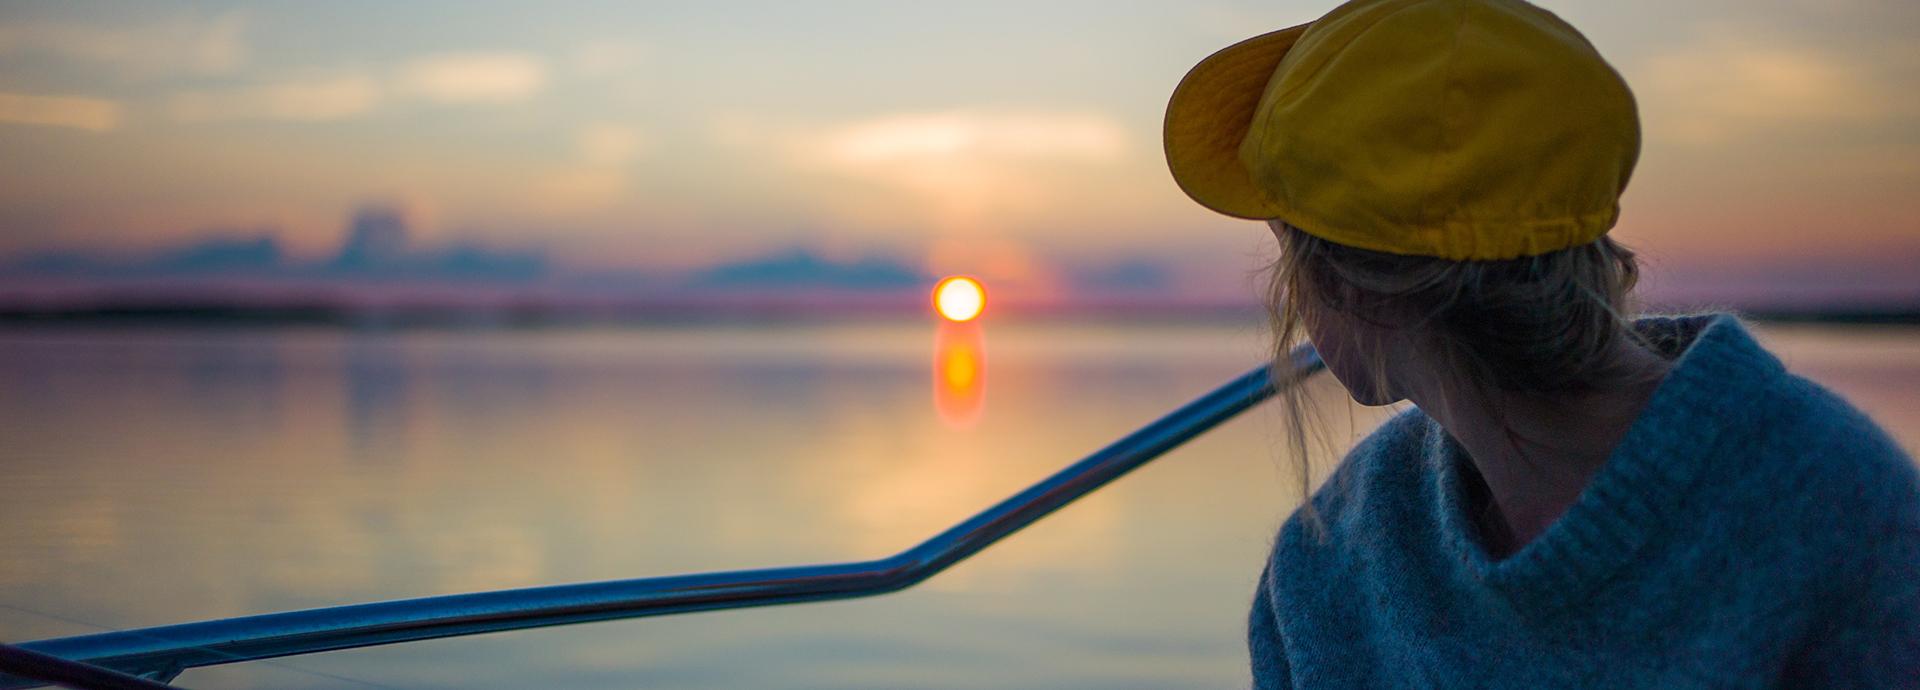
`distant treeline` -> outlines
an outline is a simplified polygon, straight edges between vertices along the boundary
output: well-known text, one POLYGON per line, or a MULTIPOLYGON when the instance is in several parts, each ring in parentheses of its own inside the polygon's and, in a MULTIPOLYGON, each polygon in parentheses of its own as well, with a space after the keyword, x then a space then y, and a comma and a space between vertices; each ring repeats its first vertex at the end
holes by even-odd
MULTIPOLYGON (((321 302, 248 305, 217 303, 100 303, 84 305, 0 306, 0 327, 60 324, 222 326, 298 325, 352 327, 526 327, 613 324, 649 325, 823 321, 858 319, 884 320, 925 316, 925 307, 916 301, 832 306, 770 302, 701 303, 681 302, 574 307, 543 304, 470 306, 411 305, 372 307, 341 305, 321 302)), ((1003 317, 1015 320, 1064 320, 1190 322, 1250 321, 1264 318, 1263 308, 1248 304, 1198 304, 1109 303, 1103 304, 1034 306, 1014 309, 1003 317)), ((1862 306, 1734 309, 1742 315, 1761 322, 1878 325, 1920 325, 1920 303, 1908 306, 1862 306)), ((1689 311, 1671 308, 1662 311, 1689 311)))
POLYGON ((1817 323, 1883 325, 1920 325, 1920 305, 1898 308, 1850 308, 1846 307, 1826 309, 1758 309, 1741 311, 1745 315, 1758 321, 1785 323, 1817 323))

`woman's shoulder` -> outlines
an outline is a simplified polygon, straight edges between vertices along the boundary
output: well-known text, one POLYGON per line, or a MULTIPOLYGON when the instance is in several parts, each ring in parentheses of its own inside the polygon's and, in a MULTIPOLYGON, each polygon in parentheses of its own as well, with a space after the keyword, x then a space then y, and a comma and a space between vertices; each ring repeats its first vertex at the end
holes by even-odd
POLYGON ((1305 547, 1320 551, 1380 542, 1381 536, 1403 530, 1407 523, 1419 522, 1417 515, 1428 507, 1434 486, 1432 454, 1438 440, 1433 435, 1445 432, 1429 417, 1416 407, 1411 406, 1393 415, 1353 446, 1311 496, 1313 511, 1296 510, 1284 524, 1274 546, 1276 559, 1287 551, 1305 547))
POLYGON ((1882 427, 1840 395, 1807 378, 1786 373, 1755 403, 1767 411, 1758 416, 1746 452, 1723 481, 1722 495, 1741 495, 1735 515, 1766 527, 1759 544, 1734 544, 1752 562, 1806 573, 1801 595, 1812 613, 1802 649, 1796 653, 1792 672, 1809 686, 1839 679, 1876 685, 1920 669, 1920 582, 1913 574, 1920 566, 1920 473, 1911 457, 1882 427), (1880 681, 1865 680, 1884 673, 1880 681))
POLYGON ((1761 365, 1720 369, 1724 380, 1701 379, 1691 385, 1715 390, 1698 398, 1698 408, 1672 420, 1674 428, 1697 427, 1712 430, 1709 442, 1675 445, 1711 456, 1687 505, 1691 505, 1690 519, 1717 533, 1745 535, 1719 546, 1741 552, 1725 556, 1826 573, 1834 586, 1854 575, 1893 567, 1904 569, 1920 566, 1920 472, 1909 453, 1880 425, 1841 395, 1783 365, 1741 329, 1721 328, 1720 360, 1743 358, 1761 365))
POLYGON ((1757 480, 1774 483, 1783 495, 1798 495, 1824 503, 1850 521, 1904 523, 1908 529, 1920 529, 1920 471, 1912 458, 1882 426, 1839 394, 1806 377, 1791 373, 1783 375, 1758 403, 1768 410, 1757 418, 1743 474, 1757 480))
POLYGON ((1659 395, 1640 423, 1658 431, 1637 437, 1663 451, 1698 457, 1672 457, 1669 462, 1708 462, 1718 469, 1711 481, 1741 485, 1776 496, 1844 504, 1849 511, 1913 511, 1920 496, 1920 477, 1912 459, 1886 431, 1842 396, 1790 370, 1753 336, 1744 320, 1726 312, 1640 319, 1635 328, 1677 361, 1659 395))

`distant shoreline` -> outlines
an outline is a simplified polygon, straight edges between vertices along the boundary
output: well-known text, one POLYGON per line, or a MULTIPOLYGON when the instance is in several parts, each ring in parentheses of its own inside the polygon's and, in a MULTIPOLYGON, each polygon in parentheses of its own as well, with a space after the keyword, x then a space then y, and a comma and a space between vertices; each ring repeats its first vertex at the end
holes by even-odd
MULTIPOLYGON (((679 325, 833 323, 852 321, 894 321, 917 318, 934 319, 921 304, 868 303, 839 306, 769 302, 700 303, 683 302, 592 306, 514 305, 466 306, 412 305, 369 307, 322 304, 280 304, 270 305, 150 303, 0 307, 0 329, 53 325, 136 325, 204 327, 263 326, 317 326, 351 328, 532 328, 590 326, 674 326, 679 325)), ((1179 323, 1244 323, 1266 319, 1264 310, 1257 305, 1208 303, 1108 303, 1067 305, 1013 305, 991 320, 1024 323, 1040 321, 1179 323)), ((1920 325, 1920 305, 1744 308, 1718 306, 1663 306, 1650 311, 1676 312, 1727 308, 1753 320, 1769 323, 1889 326, 1920 325)))

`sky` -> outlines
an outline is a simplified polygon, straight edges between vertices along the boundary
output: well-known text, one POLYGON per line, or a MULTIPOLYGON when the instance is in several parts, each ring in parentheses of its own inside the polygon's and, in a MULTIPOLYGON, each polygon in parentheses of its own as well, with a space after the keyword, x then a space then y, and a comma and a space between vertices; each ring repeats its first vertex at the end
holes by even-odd
MULTIPOLYGON (((1187 68, 1220 46, 1323 14, 1332 2, 1118 1, 824 2, 20 2, 0 2, 0 259, 54 251, 139 256, 220 238, 269 236, 290 260, 324 262, 341 251, 351 216, 371 205, 404 215, 410 243, 535 255, 558 271, 697 271, 800 252, 832 263, 884 259, 930 276, 961 272, 1044 291, 1089 274, 1146 270, 1164 290, 1241 295, 1273 244, 1262 225, 1215 216, 1183 197, 1166 173, 1158 136, 1165 99, 1187 68)), ((1628 80, 1639 101, 1646 143, 1614 236, 1648 256, 1653 283, 1783 292, 1836 281, 1875 294, 1920 295, 1920 42, 1920 4, 1905 0, 1618 1, 1541 3, 1579 27, 1628 80)))

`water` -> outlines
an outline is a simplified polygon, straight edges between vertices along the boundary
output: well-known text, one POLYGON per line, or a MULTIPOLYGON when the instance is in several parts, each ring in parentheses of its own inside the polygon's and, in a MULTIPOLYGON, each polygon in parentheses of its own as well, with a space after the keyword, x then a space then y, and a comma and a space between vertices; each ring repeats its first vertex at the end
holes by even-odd
MULTIPOLYGON (((903 322, 817 325, 366 332, 323 329, 41 329, 0 331, 0 639, 15 641, 308 607, 509 587, 871 558, 908 547, 1247 369, 1263 357, 1259 324, 1157 326, 993 324, 974 334, 903 322)), ((614 622, 399 645, 189 671, 179 681, 193 687, 1245 687, 1244 613, 1272 532, 1294 502, 1275 411, 1261 407, 916 588, 873 599, 614 622)), ((1920 330, 1775 327, 1760 334, 1792 367, 1846 394, 1914 450, 1920 441, 1920 330)), ((1382 412, 1328 407, 1339 440, 1370 428, 1382 412)), ((1338 392, 1322 380, 1315 391, 1331 404, 1338 392)))

